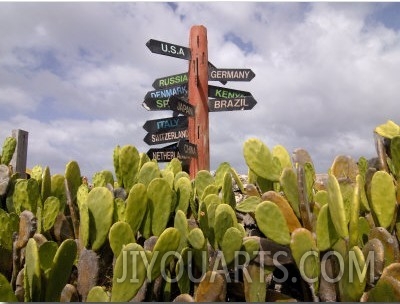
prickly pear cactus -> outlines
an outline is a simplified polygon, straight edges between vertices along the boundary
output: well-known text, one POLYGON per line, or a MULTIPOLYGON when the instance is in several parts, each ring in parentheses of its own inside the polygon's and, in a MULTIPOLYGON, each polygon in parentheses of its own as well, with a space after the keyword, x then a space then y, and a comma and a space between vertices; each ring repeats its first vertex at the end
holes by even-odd
POLYGON ((41 205, 39 185, 35 179, 19 179, 16 184, 13 195, 13 201, 15 210, 17 214, 20 214, 23 210, 27 210, 32 211, 35 215, 39 203, 41 205))
POLYGON ((66 179, 68 183, 68 187, 70 192, 72 202, 73 201, 75 201, 77 194, 78 189, 79 187, 82 183, 82 179, 79 164, 75 161, 71 161, 66 165, 65 174, 65 179, 66 179))
POLYGON ((5 165, 8 166, 14 154, 17 143, 17 142, 16 138, 12 137, 7 137, 4 142, 3 144, 2 151, 1 159, 0 163, 5 165))

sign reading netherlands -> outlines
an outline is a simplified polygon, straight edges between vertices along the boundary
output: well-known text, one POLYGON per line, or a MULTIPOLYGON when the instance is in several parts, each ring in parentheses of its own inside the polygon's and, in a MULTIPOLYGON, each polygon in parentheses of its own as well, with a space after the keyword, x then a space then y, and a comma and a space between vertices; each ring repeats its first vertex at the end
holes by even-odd
POLYGON ((186 157, 180 154, 180 153, 175 142, 174 144, 167 146, 159 148, 150 148, 146 154, 149 156, 150 159, 154 159, 158 161, 159 162, 170 162, 173 158, 177 158, 181 160, 189 159, 189 157, 186 157))
POLYGON ((146 94, 145 99, 142 105, 148 110, 170 110, 169 103, 169 97, 174 96, 184 96, 188 94, 188 84, 181 84, 183 85, 174 86, 154 91, 150 91, 146 94))
POLYGON ((146 45, 150 50, 153 53, 179 58, 187 60, 190 60, 191 56, 190 55, 190 48, 185 47, 165 42, 152 39, 150 39, 146 44, 146 45))
POLYGON ((253 95, 250 92, 237 90, 221 87, 209 85, 208 88, 208 97, 213 98, 235 98, 245 96, 249 96, 253 95))
POLYGON ((188 138, 188 131, 185 127, 185 129, 177 129, 168 131, 153 133, 148 133, 144 138, 144 142, 148 144, 149 145, 154 145, 166 143, 171 142, 176 142, 180 140, 180 139, 184 139, 188 138))
POLYGON ((188 73, 186 72, 187 73, 182 73, 174 75, 164 77, 156 79, 153 83, 152 85, 155 90, 160 89, 175 85, 180 85, 188 83, 188 73))
POLYGON ((257 103, 253 96, 242 96, 242 97, 227 99, 210 99, 208 102, 209 111, 212 112, 223 111, 244 110, 249 110, 253 108, 257 103))
POLYGON ((170 109, 186 116, 191 116, 191 117, 195 116, 195 110, 194 106, 180 98, 180 97, 175 96, 171 96, 169 99, 169 103, 170 109))
POLYGON ((143 126, 143 128, 148 132, 152 132, 152 133, 169 130, 174 129, 188 128, 188 118, 185 116, 178 116, 176 117, 171 117, 152 120, 147 120, 143 126))
POLYGON ((227 81, 251 81, 255 76, 254 72, 250 69, 211 69, 208 73, 209 75, 208 80, 213 81, 222 81, 220 80, 227 81))

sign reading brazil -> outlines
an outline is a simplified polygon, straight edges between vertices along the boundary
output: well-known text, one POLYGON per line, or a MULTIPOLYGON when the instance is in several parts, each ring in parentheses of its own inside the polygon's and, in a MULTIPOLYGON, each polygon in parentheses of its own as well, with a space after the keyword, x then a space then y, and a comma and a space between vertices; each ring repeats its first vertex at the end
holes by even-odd
POLYGON ((152 39, 150 39, 146 44, 146 45, 150 50, 153 53, 179 58, 187 60, 190 60, 191 56, 190 55, 190 48, 185 47, 165 42, 152 39))
POLYGON ((210 99, 208 102, 209 111, 211 112, 222 111, 245 110, 249 110, 253 108, 257 103, 253 96, 242 96, 242 97, 227 99, 210 99))
POLYGON ((188 92, 188 84, 181 84, 183 85, 174 86, 152 91, 150 91, 146 94, 145 99, 142 105, 148 110, 170 110, 169 103, 169 97, 174 96, 187 96, 188 92))
POLYGON ((166 143, 171 142, 176 142, 180 140, 180 139, 184 139, 188 138, 188 130, 186 129, 175 129, 175 130, 153 133, 148 133, 144 138, 144 142, 148 144, 149 145, 154 145, 166 143))

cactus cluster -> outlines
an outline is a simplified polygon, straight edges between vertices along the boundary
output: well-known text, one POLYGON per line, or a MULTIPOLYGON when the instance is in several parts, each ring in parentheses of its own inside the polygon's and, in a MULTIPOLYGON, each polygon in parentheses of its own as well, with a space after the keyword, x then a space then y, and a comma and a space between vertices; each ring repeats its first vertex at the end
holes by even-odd
POLYGON ((270 149, 259 139, 253 138, 244 141, 243 154, 248 170, 245 180, 227 162, 221 163, 214 173, 201 169, 191 181, 178 159, 174 159, 163 168, 131 145, 114 148, 114 172, 103 170, 94 174, 91 181, 82 176, 77 161, 71 161, 66 166, 64 174, 51 175, 48 167, 34 166, 29 180, 13 174, 7 165, 12 156, 13 140, 7 138, 2 151, 0 170, 0 255, 0 299, 4 301, 81 301, 85 302, 150 301, 321 301, 400 301, 399 285, 400 253, 400 216, 398 212, 400 168, 400 127, 391 121, 374 129, 378 156, 374 162, 361 157, 356 161, 347 156, 336 156, 327 174, 316 174, 311 156, 303 149, 296 149, 291 156, 283 146, 278 145, 270 149))

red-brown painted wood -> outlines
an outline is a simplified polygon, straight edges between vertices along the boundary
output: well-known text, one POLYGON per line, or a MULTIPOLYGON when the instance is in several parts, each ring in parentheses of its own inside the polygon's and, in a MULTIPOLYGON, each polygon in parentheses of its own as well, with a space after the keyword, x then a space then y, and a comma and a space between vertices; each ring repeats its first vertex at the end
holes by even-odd
POLYGON ((188 128, 188 136, 189 142, 197 145, 198 154, 198 158, 192 158, 190 162, 189 173, 191 178, 195 177, 198 171, 203 170, 210 170, 209 139, 209 122, 208 99, 208 52, 207 31, 205 27, 201 25, 191 27, 189 44, 191 51, 191 58, 189 66, 189 87, 188 91, 189 103, 195 107, 195 117, 189 117, 188 128))

